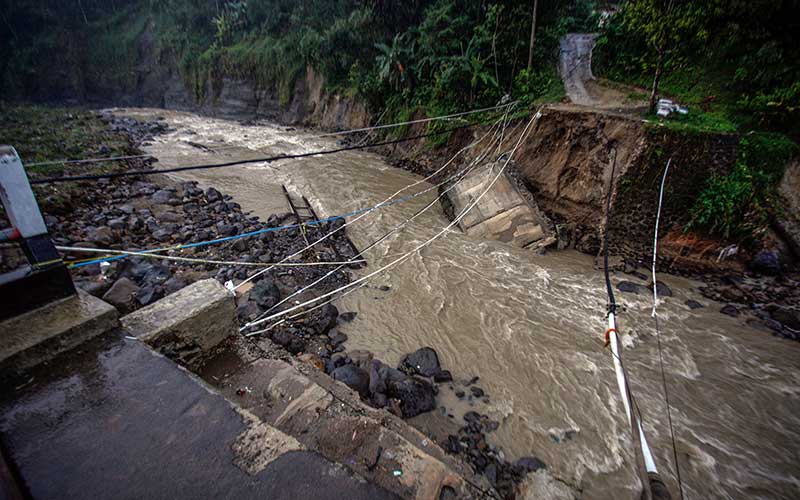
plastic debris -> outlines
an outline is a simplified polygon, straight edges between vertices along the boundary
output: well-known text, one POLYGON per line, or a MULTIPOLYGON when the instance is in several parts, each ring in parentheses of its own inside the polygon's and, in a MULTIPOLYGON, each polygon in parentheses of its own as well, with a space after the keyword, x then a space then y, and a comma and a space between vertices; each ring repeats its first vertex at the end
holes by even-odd
POLYGON ((402 470, 394 470, 393 472, 393 476, 397 477, 402 476, 402 470))
POLYGON ((666 99, 661 99, 658 101, 656 114, 661 117, 666 117, 670 114, 674 112, 684 115, 688 114, 688 108, 682 107, 670 100, 666 99))

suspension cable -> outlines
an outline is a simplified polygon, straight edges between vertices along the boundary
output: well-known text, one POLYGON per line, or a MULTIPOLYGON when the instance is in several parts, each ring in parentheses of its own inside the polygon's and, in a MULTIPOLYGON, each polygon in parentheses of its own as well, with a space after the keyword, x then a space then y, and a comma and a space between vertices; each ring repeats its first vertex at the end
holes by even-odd
POLYGON ((154 156, 149 154, 143 154, 139 155, 133 155, 109 157, 85 159, 73 160, 64 159, 62 160, 52 160, 25 164, 26 167, 31 167, 66 164, 82 164, 97 163, 144 158, 154 158, 154 156))
MULTIPOLYGON (((471 172, 475 169, 480 162, 487 157, 495 142, 498 146, 501 146, 504 138, 508 115, 508 110, 503 118, 503 126, 496 132, 493 140, 487 149, 487 151, 473 159, 469 164, 458 172, 435 187, 440 187, 452 182, 452 184, 445 189, 440 191, 439 195, 426 205, 415 213, 374 241, 353 257, 355 259, 361 256, 368 251, 387 239, 391 235, 399 231, 433 206, 471 172)), ((281 305, 298 295, 312 288, 326 279, 337 271, 345 266, 341 265, 311 283, 300 288, 265 311, 254 320, 256 321, 262 318, 281 305)), ((240 330, 241 332, 250 326, 246 324, 240 330)))
POLYGON ((132 176, 165 174, 185 171, 223 168, 258 163, 270 163, 278 161, 295 159, 334 154, 344 152, 391 145, 449 133, 459 130, 471 128, 484 123, 478 122, 447 129, 398 139, 382 141, 361 145, 346 146, 338 148, 294 154, 285 154, 253 159, 238 160, 229 162, 186 166, 161 169, 134 170, 83 175, 54 177, 30 180, 30 184, 48 184, 75 181, 94 180, 132 176))
POLYGON ((611 175, 606 197, 605 220, 603 231, 604 276, 608 298, 608 328, 606 332, 607 346, 610 343, 616 375, 617 383, 629 423, 631 427, 631 437, 634 443, 638 447, 637 462, 643 489, 642 498, 648 500, 652 499, 651 483, 648 473, 657 474, 657 469, 645 436, 641 418, 637 418, 636 412, 638 411, 633 394, 628 381, 629 377, 621 356, 621 345, 619 339, 616 321, 617 306, 611 284, 608 260, 609 256, 608 239, 608 227, 610 219, 611 202, 616 171, 617 152, 614 148, 611 175))
MULTIPOLYGON (((466 146, 457 152, 446 162, 438 169, 426 177, 403 187, 388 197, 382 202, 375 206, 373 209, 379 208, 390 202, 391 199, 408 189, 423 183, 431 179, 440 173, 465 151, 477 144, 490 134, 491 128, 481 138, 466 146)), ((338 228, 326 234, 314 242, 284 258, 281 263, 297 256, 330 237, 337 232, 356 222, 370 213, 373 210, 368 210, 352 220, 347 222, 338 228)), ((237 289, 242 286, 269 271, 272 268, 266 268, 255 273, 236 285, 234 289, 237 289)))
POLYGON ((527 136, 531 127, 541 116, 541 107, 527 124, 503 165, 481 193, 449 224, 433 236, 388 264, 348 284, 309 300, 251 323, 250 326, 255 326, 276 319, 303 308, 309 305, 335 295, 340 292, 358 285, 406 260, 412 255, 437 240, 444 234, 449 231, 464 218, 469 211, 477 205, 480 201, 491 189, 506 169, 516 151, 527 136))
POLYGON ((508 103, 500 104, 490 107, 433 117, 382 125, 378 125, 341 131, 329 132, 311 136, 308 138, 318 138, 351 134, 355 133, 372 131, 377 130, 400 127, 413 124, 426 123, 434 121, 443 120, 500 109, 506 107, 517 104, 518 101, 508 103))
MULTIPOLYGON (((243 261, 227 261, 157 254, 149 252, 142 252, 121 250, 79 247, 61 246, 55 246, 58 251, 75 252, 100 253, 116 254, 126 256, 134 256, 183 262, 203 264, 226 265, 235 265, 255 267, 270 267, 268 266, 293 267, 330 266, 361 262, 365 262, 363 259, 354 261, 344 262, 306 262, 284 263, 267 263, 243 261)), ((71 262, 65 262, 67 265, 71 262)))

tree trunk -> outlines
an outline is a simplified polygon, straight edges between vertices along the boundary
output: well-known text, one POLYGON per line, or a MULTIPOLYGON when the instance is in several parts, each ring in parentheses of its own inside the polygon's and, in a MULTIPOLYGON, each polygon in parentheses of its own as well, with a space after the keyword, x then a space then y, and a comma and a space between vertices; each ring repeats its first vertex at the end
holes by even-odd
POLYGON ((669 39, 668 26, 671 21, 670 17, 672 13, 673 5, 673 0, 669 0, 663 15, 663 26, 658 48, 658 53, 652 89, 650 97, 649 108, 649 113, 654 113, 656 109, 656 103, 658 95, 658 89, 663 70, 665 56, 669 39))
POLYGON ((532 67, 533 57, 533 51, 535 40, 535 32, 536 28, 537 14, 538 0, 534 0, 533 2, 532 17, 530 39, 527 69, 530 73, 532 67))
POLYGON ((655 71, 649 105, 649 113, 655 113, 656 109, 656 104, 658 96, 658 91, 661 75, 662 75, 665 49, 664 43, 659 48, 655 71))

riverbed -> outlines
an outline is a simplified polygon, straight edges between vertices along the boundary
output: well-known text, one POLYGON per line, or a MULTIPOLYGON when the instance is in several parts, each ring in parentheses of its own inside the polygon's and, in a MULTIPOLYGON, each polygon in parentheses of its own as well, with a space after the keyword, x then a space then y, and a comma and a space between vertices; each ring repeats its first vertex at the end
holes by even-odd
MULTIPOLYGON (((595 268, 593 257, 571 251, 551 252, 541 255, 495 242, 471 238, 454 229, 413 256, 335 303, 340 311, 358 312, 356 319, 341 329, 349 336, 348 350, 367 349, 391 365, 403 354, 424 346, 433 347, 457 381, 479 375, 478 386, 488 393, 490 402, 461 400, 445 385, 439 399, 457 419, 469 408, 491 416, 502 424, 489 438, 510 458, 535 454, 548 465, 548 473, 577 498, 634 498, 637 483, 630 434, 617 390, 610 351, 603 348, 606 300, 602 271, 595 268)), ((663 362, 673 408, 676 445, 686 498, 797 498, 800 494, 800 343, 780 339, 719 312, 723 304, 710 302, 697 293, 698 282, 659 274, 674 293, 659 305, 663 362), (706 306, 692 311, 684 302, 693 299, 706 306)), ((280 185, 307 197, 322 218, 376 205, 398 190, 421 179, 416 175, 390 166, 380 155, 362 150, 332 155, 174 174, 180 180, 196 180, 204 187, 214 185, 260 218, 287 210, 280 185)), ((143 149, 158 158, 157 168, 219 162, 335 148, 337 139, 268 123, 248 124, 165 110, 129 109, 115 112, 149 120, 161 115, 174 130, 157 138, 143 149)), ((650 295, 617 292, 617 300, 625 307, 618 318, 630 380, 661 475, 677 497, 673 454, 665 407, 650 295)), ((365 255, 370 264, 354 277, 370 273, 439 232, 449 223, 438 203, 365 255)), ((437 197, 435 188, 416 198, 375 211, 347 228, 353 242, 362 249, 437 197)), ((613 279, 646 283, 634 276, 618 274, 613 279)), ((424 183, 402 194, 430 187, 424 183)))

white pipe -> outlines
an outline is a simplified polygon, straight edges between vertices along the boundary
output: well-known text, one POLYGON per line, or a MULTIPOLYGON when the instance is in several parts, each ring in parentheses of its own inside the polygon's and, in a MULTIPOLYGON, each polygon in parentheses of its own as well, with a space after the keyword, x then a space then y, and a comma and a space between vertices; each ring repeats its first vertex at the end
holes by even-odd
POLYGON ((662 208, 663 195, 665 182, 671 163, 671 157, 667 163, 662 179, 660 189, 657 215, 654 233, 654 244, 652 264, 653 296, 652 317, 656 317, 657 312, 656 312, 658 301, 656 272, 658 241, 658 233, 660 221, 660 217, 662 208))
MULTIPOLYGON (((623 403, 629 425, 631 422, 632 414, 629 401, 624 371, 623 371, 618 348, 618 337, 616 331, 616 325, 615 316, 612 311, 608 316, 608 323, 609 339, 613 355, 613 361, 616 374, 617 384, 623 403)), ((637 419, 637 427, 639 432, 642 451, 647 472, 657 473, 657 469, 650 449, 644 434, 641 421, 637 419)))

